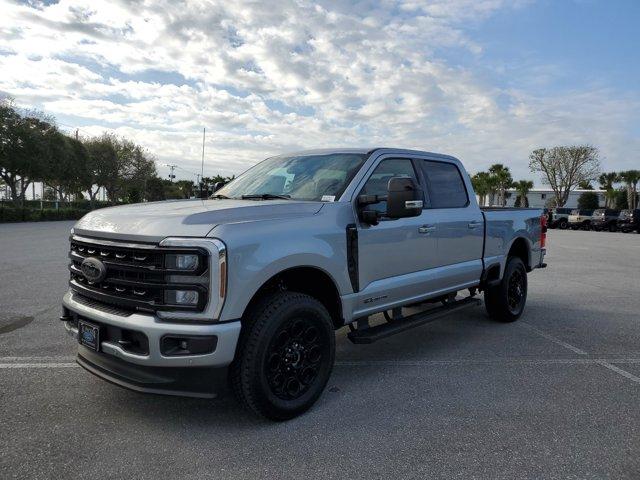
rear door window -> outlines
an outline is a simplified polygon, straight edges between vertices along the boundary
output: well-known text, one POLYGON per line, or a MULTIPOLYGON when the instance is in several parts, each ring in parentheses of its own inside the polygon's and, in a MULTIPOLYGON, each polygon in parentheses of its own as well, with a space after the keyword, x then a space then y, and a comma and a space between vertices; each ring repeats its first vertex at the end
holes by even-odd
POLYGON ((428 196, 430 200, 430 208, 459 208, 466 207, 469 201, 466 188, 461 173, 455 164, 434 161, 422 160, 420 164, 427 183, 428 196))

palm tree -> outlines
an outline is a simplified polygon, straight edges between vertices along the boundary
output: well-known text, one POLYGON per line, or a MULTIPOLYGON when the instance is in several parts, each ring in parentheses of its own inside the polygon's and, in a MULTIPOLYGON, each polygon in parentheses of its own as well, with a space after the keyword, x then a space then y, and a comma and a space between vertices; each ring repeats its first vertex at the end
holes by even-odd
POLYGON ((598 182, 600 183, 600 187, 606 191, 605 198, 605 208, 609 208, 613 206, 615 195, 614 184, 620 181, 619 174, 616 172, 611 172, 607 173, 602 173, 598 178, 598 182))
POLYGON ((490 176, 487 172, 478 172, 472 176, 471 180, 475 192, 478 196, 480 206, 484 206, 486 203, 486 199, 487 195, 491 193, 490 176))
POLYGON ((513 183, 513 179, 509 170, 509 168, 501 164, 494 164, 489 168, 489 172, 491 176, 494 180, 498 195, 498 201, 500 205, 504 207, 506 203, 506 190, 511 187, 513 183))
POLYGON ((629 171, 620 172, 620 179, 626 184, 627 195, 628 209, 636 209, 636 200, 637 184, 640 180, 640 170, 627 170, 629 171))
POLYGON ((527 196, 530 191, 534 185, 534 181, 524 180, 519 180, 513 184, 518 196, 516 201, 519 207, 529 207, 528 197, 527 196))
POLYGON ((605 208, 611 208, 615 206, 616 202, 617 194, 617 190, 613 189, 615 188, 611 188, 606 190, 605 195, 605 208))

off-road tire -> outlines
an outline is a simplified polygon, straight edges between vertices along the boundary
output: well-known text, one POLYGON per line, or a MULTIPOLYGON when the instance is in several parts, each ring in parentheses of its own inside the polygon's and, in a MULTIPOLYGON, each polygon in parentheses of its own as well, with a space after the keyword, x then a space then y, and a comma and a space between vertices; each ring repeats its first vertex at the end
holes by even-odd
POLYGON ((284 291, 267 295, 255 304, 242 319, 242 329, 234 361, 230 367, 229 374, 230 384, 234 393, 242 405, 259 416, 278 421, 288 420, 301 414, 310 408, 320 396, 324 389, 332 371, 335 354, 335 337, 333 324, 330 316, 325 307, 316 299, 308 295, 295 292, 284 291), (299 338, 289 329, 296 328, 301 321, 305 327, 304 332, 316 329, 319 347, 312 343, 311 349, 321 348, 322 352, 319 362, 310 366, 306 364, 312 357, 298 346, 295 354, 298 361, 303 362, 296 368, 316 369, 316 376, 308 384, 301 381, 305 376, 300 372, 291 374, 291 357, 284 358, 288 343, 299 338), (298 375, 300 388, 299 397, 289 398, 290 392, 286 387, 297 381, 294 377, 285 377, 284 387, 280 390, 276 384, 281 369, 287 369, 286 375, 298 375), (285 347, 279 347, 283 337, 290 338, 282 343, 285 347), (272 362, 276 362, 276 370, 272 369, 272 362))
POLYGON ((489 287, 485 290, 484 297, 485 306, 488 316, 494 320, 502 322, 512 322, 517 320, 522 314, 526 305, 527 287, 527 274, 523 261, 518 257, 510 257, 507 261, 504 274, 500 283, 494 286, 489 287), (520 284, 521 297, 514 308, 513 299, 509 296, 514 294, 514 284, 515 276, 517 276, 520 284))

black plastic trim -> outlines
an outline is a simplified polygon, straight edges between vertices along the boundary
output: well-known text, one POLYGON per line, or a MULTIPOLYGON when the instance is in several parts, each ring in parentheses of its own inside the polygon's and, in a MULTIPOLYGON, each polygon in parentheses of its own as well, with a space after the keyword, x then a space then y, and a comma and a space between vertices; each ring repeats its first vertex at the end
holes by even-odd
POLYGON ((359 276, 358 253, 358 231, 355 224, 349 224, 346 228, 347 263, 349 276, 354 293, 359 292, 359 276))

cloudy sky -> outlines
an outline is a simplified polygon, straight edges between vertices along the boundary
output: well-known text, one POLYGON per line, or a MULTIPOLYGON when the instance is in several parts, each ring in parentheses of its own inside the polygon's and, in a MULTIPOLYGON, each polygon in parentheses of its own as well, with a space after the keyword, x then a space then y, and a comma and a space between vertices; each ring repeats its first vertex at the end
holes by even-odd
POLYGON ((199 172, 203 126, 207 129, 205 175, 237 173, 271 154, 307 148, 338 146, 399 146, 458 155, 472 172, 500 161, 510 166, 516 178, 538 179, 528 171, 528 154, 534 147, 587 142, 600 147, 605 169, 640 168, 640 3, 636 0, 439 0, 287 1, 170 1, 78 0, 11 2, 0 0, 0 93, 14 97, 20 106, 38 108, 54 115, 64 130, 80 129, 80 135, 95 135, 107 130, 135 139, 157 156, 160 174, 168 174, 162 163, 177 163, 181 178, 193 178, 189 172, 199 172))

